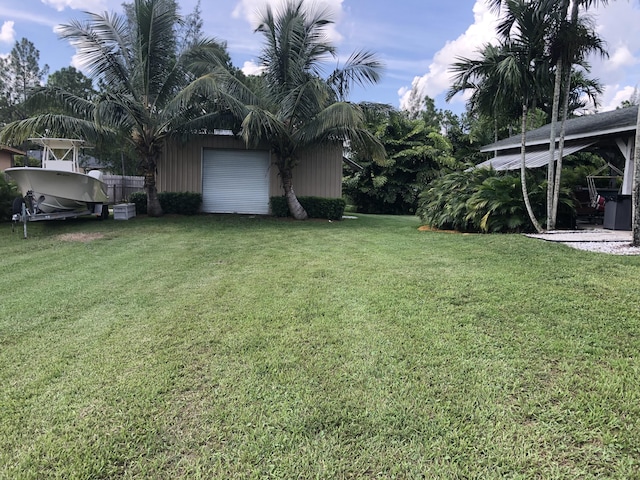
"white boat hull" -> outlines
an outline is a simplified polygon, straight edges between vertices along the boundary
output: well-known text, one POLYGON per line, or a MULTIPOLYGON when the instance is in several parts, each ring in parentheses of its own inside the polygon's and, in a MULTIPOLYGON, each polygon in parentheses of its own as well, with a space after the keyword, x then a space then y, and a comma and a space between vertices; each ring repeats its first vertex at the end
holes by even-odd
POLYGON ((27 196, 28 192, 33 192, 33 199, 39 211, 45 213, 50 213, 80 210, 86 210, 91 204, 102 203, 107 203, 108 198, 106 185, 98 179, 86 174, 57 170, 28 167, 7 168, 5 172, 15 180, 23 196, 27 196))

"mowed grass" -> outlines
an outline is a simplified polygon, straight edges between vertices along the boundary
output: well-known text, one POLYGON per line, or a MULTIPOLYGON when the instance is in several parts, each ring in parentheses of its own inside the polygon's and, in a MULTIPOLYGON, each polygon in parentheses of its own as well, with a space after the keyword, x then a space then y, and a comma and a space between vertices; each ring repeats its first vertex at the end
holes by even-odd
POLYGON ((100 222, 94 219, 30 224, 27 241, 4 224, 0 232, 0 479, 88 478, 640 478, 640 257, 620 257, 581 251, 516 235, 464 235, 419 231, 416 218, 361 216, 357 220, 296 222, 278 219, 223 216, 145 218, 100 222))

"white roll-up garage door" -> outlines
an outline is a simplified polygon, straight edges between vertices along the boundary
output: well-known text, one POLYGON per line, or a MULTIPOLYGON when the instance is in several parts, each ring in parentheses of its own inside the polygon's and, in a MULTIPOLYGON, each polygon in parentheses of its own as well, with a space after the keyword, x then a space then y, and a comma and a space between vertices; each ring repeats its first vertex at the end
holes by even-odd
POLYGON ((218 150, 204 149, 203 154, 203 202, 202 211, 210 213, 269 214, 269 152, 265 151, 233 150, 218 150))

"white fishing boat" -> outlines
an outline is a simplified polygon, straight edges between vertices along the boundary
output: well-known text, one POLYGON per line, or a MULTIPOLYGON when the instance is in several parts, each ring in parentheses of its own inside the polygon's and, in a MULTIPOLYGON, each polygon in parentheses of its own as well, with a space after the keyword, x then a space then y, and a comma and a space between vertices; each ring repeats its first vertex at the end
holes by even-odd
POLYGON ((29 220, 42 220, 87 214, 94 214, 103 216, 108 203, 107 186, 102 181, 102 173, 96 169, 82 174, 78 164, 79 149, 84 142, 78 139, 44 138, 29 139, 44 148, 42 156, 42 167, 17 167, 6 169, 5 173, 15 180, 23 196, 29 220))

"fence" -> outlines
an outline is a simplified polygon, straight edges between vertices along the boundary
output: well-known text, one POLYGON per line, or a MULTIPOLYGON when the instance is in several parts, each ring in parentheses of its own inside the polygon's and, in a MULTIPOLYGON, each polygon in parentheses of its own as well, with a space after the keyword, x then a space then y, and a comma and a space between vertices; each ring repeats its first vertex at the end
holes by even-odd
POLYGON ((107 185, 107 191, 109 198, 109 202, 113 204, 122 202, 128 199, 131 194, 136 192, 143 191, 144 187, 144 177, 140 176, 103 175, 102 181, 107 185))

